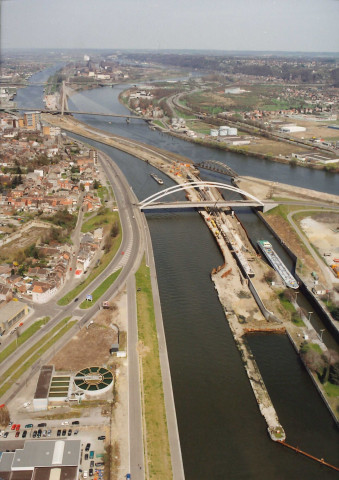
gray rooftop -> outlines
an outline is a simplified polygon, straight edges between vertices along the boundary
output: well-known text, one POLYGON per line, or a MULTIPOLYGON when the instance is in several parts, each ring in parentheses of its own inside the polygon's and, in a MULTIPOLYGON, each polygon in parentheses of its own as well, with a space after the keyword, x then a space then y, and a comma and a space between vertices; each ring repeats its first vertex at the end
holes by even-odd
POLYGON ((81 442, 80 440, 41 440, 39 441, 29 440, 25 442, 24 449, 15 452, 12 464, 12 470, 32 470, 36 467, 50 467, 73 466, 79 466, 81 442))
POLYGON ((3 307, 2 307, 0 311, 1 315, 1 321, 5 322, 9 319, 10 319, 21 311, 27 306, 23 302, 17 301, 10 301, 3 307))
POLYGON ((1 477, 1 472, 6 472, 11 470, 11 467, 12 463, 15 453, 13 452, 3 452, 0 459, 0 479, 1 477))

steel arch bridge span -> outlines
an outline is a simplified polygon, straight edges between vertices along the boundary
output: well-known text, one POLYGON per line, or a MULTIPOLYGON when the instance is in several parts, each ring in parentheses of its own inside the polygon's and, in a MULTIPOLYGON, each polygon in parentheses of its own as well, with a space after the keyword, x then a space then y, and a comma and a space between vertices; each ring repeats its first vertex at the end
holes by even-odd
POLYGON ((253 195, 245 191, 233 186, 219 182, 205 181, 197 181, 193 182, 189 182, 172 186, 167 188, 148 197, 139 203, 140 210, 148 206, 157 202, 162 198, 182 190, 187 190, 194 189, 197 187, 205 188, 203 187, 213 187, 226 190, 232 191, 250 198, 255 201, 258 205, 263 207, 264 205, 260 200, 253 195))

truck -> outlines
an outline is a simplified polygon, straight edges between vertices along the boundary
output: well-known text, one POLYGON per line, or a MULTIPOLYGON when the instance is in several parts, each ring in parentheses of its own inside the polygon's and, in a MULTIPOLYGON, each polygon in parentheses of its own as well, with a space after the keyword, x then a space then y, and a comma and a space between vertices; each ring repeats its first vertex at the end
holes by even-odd
POLYGON ((94 457, 94 451, 90 451, 89 455, 89 459, 93 459, 94 457))

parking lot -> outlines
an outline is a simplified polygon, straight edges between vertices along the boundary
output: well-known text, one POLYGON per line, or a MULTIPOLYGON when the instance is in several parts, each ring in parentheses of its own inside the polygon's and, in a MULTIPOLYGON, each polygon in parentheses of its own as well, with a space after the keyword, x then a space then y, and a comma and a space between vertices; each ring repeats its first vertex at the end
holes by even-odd
POLYGON ((23 447, 25 440, 33 440, 37 442, 37 448, 39 440, 49 440, 62 439, 66 441, 69 439, 81 439, 81 450, 79 472, 79 479, 84 479, 89 478, 95 480, 99 480, 103 478, 104 472, 104 459, 106 439, 108 443, 109 426, 99 428, 96 426, 82 426, 80 421, 74 419, 73 425, 71 421, 60 421, 58 426, 53 425, 49 425, 49 422, 38 422, 40 423, 22 425, 13 423, 4 430, 1 431, 0 444, 0 451, 2 452, 15 450, 23 447))

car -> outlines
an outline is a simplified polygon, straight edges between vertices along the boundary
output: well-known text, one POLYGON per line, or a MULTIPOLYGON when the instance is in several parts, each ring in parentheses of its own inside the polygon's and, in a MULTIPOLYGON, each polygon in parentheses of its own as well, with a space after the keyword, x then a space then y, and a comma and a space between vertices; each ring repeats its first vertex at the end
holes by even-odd
POLYGON ((76 421, 72 421, 72 425, 79 425, 80 423, 77 419, 76 421))
POLYGON ((89 471, 89 476, 92 477, 93 475, 93 468, 90 468, 89 471))
POLYGON ((20 433, 20 431, 16 431, 15 436, 17 439, 19 437, 20 433))
POLYGON ((47 432, 47 436, 50 437, 51 435, 51 430, 50 428, 47 432))
POLYGON ((95 465, 96 467, 100 467, 104 466, 104 463, 102 462, 96 462, 95 465))
POLYGON ((48 436, 47 435, 47 430, 43 430, 42 435, 44 437, 48 436))
POLYGON ((48 425, 45 423, 39 423, 38 425, 39 429, 41 427, 45 427, 48 425))
POLYGON ((69 422, 68 421, 64 421, 64 423, 63 421, 61 425, 69 425, 69 422))
POLYGON ((73 434, 74 432, 74 435, 77 435, 79 432, 79 430, 74 430, 73 434))
POLYGON ((88 460, 88 454, 86 453, 84 457, 85 460, 88 460))
POLYGON ((37 437, 40 438, 42 434, 42 430, 40 428, 37 432, 37 437))
POLYGON ((12 426, 13 422, 9 422, 8 427, 12 426))
POLYGON ((30 406, 30 402, 25 402, 23 405, 24 408, 28 408, 26 407, 30 406))
POLYGON ((85 471, 83 473, 83 478, 88 478, 88 473, 89 472, 85 471))
POLYGON ((60 436, 61 435, 61 431, 60 428, 57 432, 57 436, 60 436))
POLYGON ((94 458, 94 451, 90 451, 89 458, 92 459, 94 458))
POLYGON ((106 436, 104 435, 102 435, 98 437, 98 440, 105 440, 106 438, 106 436))
POLYGON ((88 442, 85 448, 85 451, 88 452, 90 450, 91 444, 89 443, 88 442))
POLYGON ((31 424, 26 424, 25 426, 26 430, 28 428, 33 428, 33 424, 29 423, 31 424))
POLYGON ((25 438, 27 435, 27 430, 24 430, 22 434, 22 438, 25 438))
POLYGON ((18 424, 16 426, 16 431, 19 431, 21 426, 22 425, 18 424))
MULTIPOLYGON (((80 299, 78 297, 74 299, 74 302, 76 302, 80 299)), ((85 473, 85 472, 84 471, 84 473, 85 473)))
POLYGON ((32 437, 35 438, 37 437, 37 430, 34 430, 32 437))
POLYGON ((66 436, 66 429, 63 429, 62 432, 62 436, 66 436))
POLYGON ((94 460, 91 460, 90 463, 90 467, 93 468, 94 466, 94 460))
POLYGON ((3 436, 5 438, 7 438, 9 434, 9 432, 5 432, 3 436))
POLYGON ((12 424, 11 426, 11 430, 15 430, 16 428, 16 424, 12 424))
POLYGON ((72 434, 72 429, 69 429, 68 432, 68 436, 71 436, 72 434))

